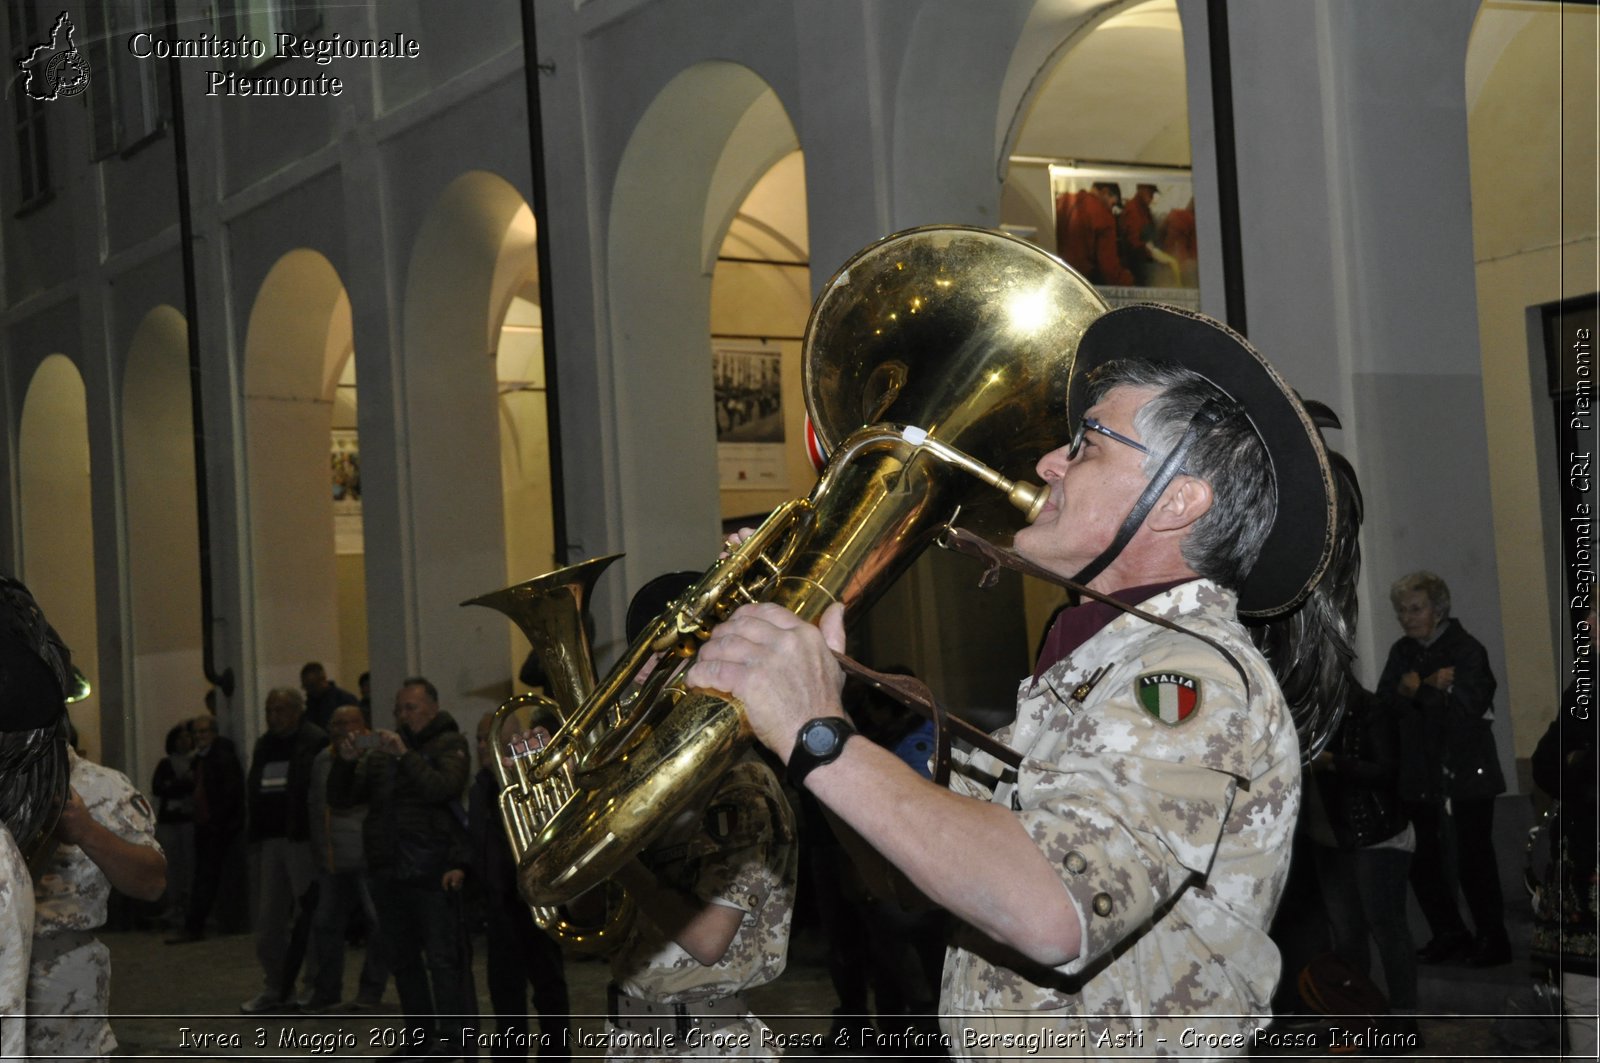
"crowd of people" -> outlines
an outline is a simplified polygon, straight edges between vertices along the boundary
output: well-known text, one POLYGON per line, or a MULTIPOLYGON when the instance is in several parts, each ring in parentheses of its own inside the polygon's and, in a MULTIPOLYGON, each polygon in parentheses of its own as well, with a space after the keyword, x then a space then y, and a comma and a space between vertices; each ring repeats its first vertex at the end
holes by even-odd
MULTIPOLYGON (((1033 1036, 1102 1058, 1167 1046, 1206 1053, 1246 1051, 1269 1015, 1283 960, 1270 932, 1300 828, 1312 839, 1333 945, 1348 967, 1364 974, 1375 941, 1395 1023, 1381 1029, 1390 1052, 1417 1050, 1417 964, 1506 965, 1512 953, 1492 836, 1495 797, 1506 789, 1491 728, 1496 685, 1484 648, 1452 614, 1448 585, 1427 571, 1397 579, 1390 595, 1402 628, 1374 692, 1352 689, 1331 737, 1291 699, 1243 620, 1281 615, 1317 592, 1341 533, 1336 482, 1320 432, 1291 386, 1238 334, 1199 315, 1146 304, 1105 313, 1083 333, 1066 415, 1073 438, 1037 460, 1049 497, 1008 562, 1074 589, 1018 690, 1016 718, 986 745, 934 758, 938 736, 916 716, 845 679, 843 609, 835 604, 814 625, 773 604, 746 604, 716 626, 691 663, 672 662, 685 684, 737 697, 757 741, 613 878, 636 912, 611 955, 607 1049, 615 1057, 774 1055, 744 994, 783 973, 801 881, 814 890, 841 1005, 831 1046, 849 1044, 852 1016, 939 1016, 946 1046, 958 1056, 1015 1058, 1033 1036), (1409 882, 1431 938, 1417 950, 1405 915, 1409 882), (952 769, 948 787, 933 781, 933 760, 952 769)), ((124 776, 74 755, 64 741, 71 660, 20 583, 0 580, 0 801, 0 913, 33 943, 19 974, 14 946, 0 953, 0 1011, 5 1048, 94 1058, 111 1052, 105 949, 95 938, 110 891, 167 902, 177 947, 206 937, 225 870, 248 846, 261 991, 239 1006, 245 1014, 375 1008, 391 976, 414 1043, 399 1046, 403 1056, 459 1055, 480 1008, 471 972, 472 908, 483 912, 496 1059, 527 1057, 530 989, 542 1059, 564 1055, 569 1006, 561 950, 524 904, 498 807, 500 760, 551 738, 531 727, 510 747, 479 722, 476 773, 468 740, 426 676, 404 678, 394 695, 393 726, 374 726, 369 694, 342 691, 316 662, 264 698, 265 729, 244 761, 209 711, 172 731, 151 784, 158 812, 124 776), (356 995, 342 1000, 351 940, 366 942, 356 995)), ((1593 905, 1593 729, 1554 728, 1536 756, 1536 780, 1572 806, 1563 823, 1567 885, 1593 905)), ((651 583, 629 611, 630 639, 693 578, 680 572, 651 583)), ((1574 1000, 1594 990, 1593 952, 1564 972, 1574 1000)))

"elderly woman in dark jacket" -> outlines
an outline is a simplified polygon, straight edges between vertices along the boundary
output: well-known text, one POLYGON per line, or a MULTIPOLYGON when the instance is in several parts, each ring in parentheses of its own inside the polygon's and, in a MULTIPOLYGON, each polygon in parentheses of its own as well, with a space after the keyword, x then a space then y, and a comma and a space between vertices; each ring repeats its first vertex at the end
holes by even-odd
POLYGON ((1513 957, 1504 923, 1502 891, 1492 837, 1495 797, 1506 789, 1491 727, 1496 686, 1485 648, 1451 616, 1449 587, 1435 574, 1423 571, 1402 577, 1391 587, 1390 596, 1405 634, 1392 647, 1376 692, 1398 719, 1401 738, 1401 795, 1417 831, 1417 848, 1411 871, 1411 883, 1434 937, 1417 955, 1424 964, 1463 961, 1475 967, 1508 964, 1513 957), (1470 911, 1476 934, 1469 933, 1456 904, 1457 883, 1470 911), (1448 840, 1453 827, 1455 854, 1448 840))
POLYGON ((1406 911, 1406 881, 1417 842, 1399 795, 1400 752, 1397 719, 1370 693, 1354 687, 1338 730, 1312 766, 1314 786, 1306 786, 1306 823, 1315 845, 1316 862, 1335 952, 1363 975, 1370 970, 1369 936, 1377 944, 1392 1012, 1401 1017, 1402 1032, 1414 1032, 1417 997, 1417 964, 1406 911))

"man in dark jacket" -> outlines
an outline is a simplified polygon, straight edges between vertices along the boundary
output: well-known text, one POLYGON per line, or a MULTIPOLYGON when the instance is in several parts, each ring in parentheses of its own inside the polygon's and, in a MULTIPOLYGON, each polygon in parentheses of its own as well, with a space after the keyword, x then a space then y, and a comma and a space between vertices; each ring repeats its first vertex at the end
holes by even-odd
POLYGON ((309 845, 308 800, 312 761, 328 740, 326 731, 304 719, 304 701, 298 689, 283 686, 269 691, 264 708, 269 730, 256 741, 246 786, 249 830, 257 879, 257 955, 264 973, 264 990, 240 1007, 247 1014, 286 1009, 294 1004, 292 989, 304 952, 309 924, 303 921, 315 903, 316 876, 309 845), (294 926, 297 918, 305 928, 294 926))
POLYGON ((334 710, 344 705, 359 704, 359 698, 354 694, 340 687, 327 676, 324 665, 318 662, 308 662, 301 669, 301 685, 305 695, 306 715, 309 721, 326 730, 334 710))
POLYGON ((219 735, 216 718, 209 714, 195 718, 189 725, 194 742, 193 785, 192 793, 194 836, 193 880, 183 931, 166 940, 168 944, 182 944, 203 940, 209 916, 216 899, 231 850, 237 853, 238 838, 244 824, 244 774, 232 741, 219 735))
POLYGON ((1405 634, 1391 649, 1376 692, 1399 717, 1402 746, 1401 795, 1417 831, 1417 847, 1411 870, 1411 883, 1434 938, 1417 953, 1423 963, 1465 961, 1474 966, 1495 966, 1512 960, 1492 833, 1494 798, 1506 789, 1492 732, 1493 698, 1497 685, 1484 647, 1450 616, 1450 592, 1443 579, 1429 572, 1417 572, 1397 579, 1389 594, 1405 634), (1477 935, 1469 934, 1456 903, 1457 881, 1470 911, 1477 935), (1447 842, 1452 826, 1458 852, 1452 857, 1447 842))
POLYGON ((369 805, 362 836, 373 893, 407 1027, 423 1031, 423 1041, 401 1047, 450 1056, 462 1054, 462 1032, 477 1014, 468 946, 458 892, 444 889, 445 874, 464 866, 469 854, 461 800, 471 770, 467 743, 452 717, 440 709, 436 687, 424 677, 412 677, 403 682, 394 702, 399 731, 374 731, 366 748, 358 748, 354 735, 341 739, 328 781, 330 806, 369 805))

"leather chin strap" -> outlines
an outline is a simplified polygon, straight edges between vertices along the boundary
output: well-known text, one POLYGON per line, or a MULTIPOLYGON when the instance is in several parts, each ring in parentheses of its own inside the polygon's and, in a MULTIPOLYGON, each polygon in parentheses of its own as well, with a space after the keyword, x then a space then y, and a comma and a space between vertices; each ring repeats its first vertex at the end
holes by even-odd
POLYGON ((1229 399, 1218 397, 1206 400, 1196 412, 1178 443, 1167 455, 1123 521, 1111 543, 1092 561, 1071 578, 1074 583, 1087 584, 1100 574, 1122 551, 1141 527, 1149 513, 1173 478, 1182 470, 1186 457, 1199 437, 1237 409, 1236 405, 1229 399))

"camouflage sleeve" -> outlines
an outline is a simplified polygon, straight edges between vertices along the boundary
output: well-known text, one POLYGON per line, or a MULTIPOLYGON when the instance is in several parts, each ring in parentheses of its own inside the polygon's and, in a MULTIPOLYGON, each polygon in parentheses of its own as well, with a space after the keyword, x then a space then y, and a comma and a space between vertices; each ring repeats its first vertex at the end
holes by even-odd
POLYGON ((781 885, 782 867, 776 866, 775 849, 784 826, 775 803, 784 800, 770 771, 763 766, 757 772, 747 771, 741 765, 714 794, 705 811, 704 832, 715 844, 714 850, 701 857, 693 889, 697 899, 755 913, 781 885))
POLYGON ((93 818, 126 842, 159 849, 156 839, 156 818, 150 803, 125 775, 112 769, 101 766, 91 793, 81 793, 93 818))
POLYGON ((1182 645, 1143 653, 1133 666, 1118 666, 1081 710, 1061 710, 1052 725, 1061 731, 1051 762, 1025 762, 1016 791, 1020 821, 1058 873, 1082 918, 1082 947, 1079 957, 1059 970, 1074 975, 1135 933, 1195 875, 1203 875, 1210 867, 1254 737, 1245 692, 1237 674, 1207 650, 1182 645))

